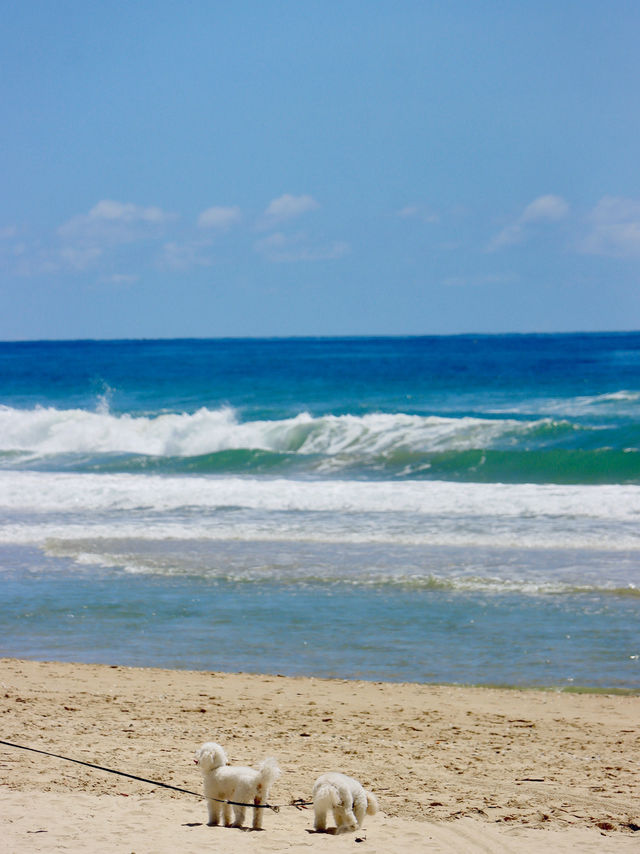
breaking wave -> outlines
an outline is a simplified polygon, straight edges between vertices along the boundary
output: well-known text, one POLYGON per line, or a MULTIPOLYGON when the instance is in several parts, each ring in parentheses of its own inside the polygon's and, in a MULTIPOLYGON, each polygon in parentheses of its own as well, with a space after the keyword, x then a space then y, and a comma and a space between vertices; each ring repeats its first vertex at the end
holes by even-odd
POLYGON ((579 424, 563 419, 541 418, 533 419, 424 416, 407 414, 328 415, 315 417, 305 412, 288 419, 241 421, 231 407, 213 410, 202 408, 193 413, 163 413, 152 416, 115 415, 106 411, 62 410, 51 407, 23 410, 0 406, 0 464, 5 468, 107 472, 222 474, 227 473, 337 475, 479 481, 483 482, 640 483, 640 429, 634 425, 607 427, 579 424))

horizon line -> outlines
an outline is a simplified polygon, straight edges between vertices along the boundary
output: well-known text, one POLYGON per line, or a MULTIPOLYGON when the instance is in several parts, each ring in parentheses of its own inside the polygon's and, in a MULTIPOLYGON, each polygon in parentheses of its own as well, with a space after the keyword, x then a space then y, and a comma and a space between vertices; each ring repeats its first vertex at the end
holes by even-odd
POLYGON ((199 336, 179 335, 175 336, 105 337, 52 337, 0 339, 0 344, 76 343, 114 343, 135 342, 142 343, 178 341, 231 341, 346 340, 399 339, 495 337, 541 337, 566 336, 627 335, 640 333, 640 329, 603 329, 601 330, 515 331, 503 332, 483 332, 477 331, 450 333, 377 333, 309 334, 255 335, 225 335, 199 336))

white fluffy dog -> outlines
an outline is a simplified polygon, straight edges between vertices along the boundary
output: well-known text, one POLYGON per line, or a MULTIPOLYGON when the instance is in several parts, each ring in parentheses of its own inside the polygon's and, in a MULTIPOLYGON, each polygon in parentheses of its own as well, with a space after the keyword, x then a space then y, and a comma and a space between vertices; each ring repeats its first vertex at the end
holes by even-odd
POLYGON ((370 792, 366 791, 358 781, 341 773, 331 772, 322 775, 317 779, 313 787, 314 823, 315 830, 320 831, 326 830, 327 812, 332 811, 338 833, 356 830, 360 827, 366 814, 373 815, 378 811, 378 803, 376 797, 370 792))
MULTIPOLYGON (((195 760, 200 767, 204 778, 204 795, 207 799, 208 813, 208 826, 223 825, 242 828, 244 822, 246 807, 237 804, 258 805, 267 803, 270 787, 281 774, 275 759, 271 758, 265 759, 257 769, 241 766, 228 766, 226 753, 221 746, 214 742, 207 742, 201 746, 195 755, 195 760), (232 804, 226 803, 227 799, 238 803, 232 804)), ((262 829, 264 807, 253 809, 253 829, 262 829)))

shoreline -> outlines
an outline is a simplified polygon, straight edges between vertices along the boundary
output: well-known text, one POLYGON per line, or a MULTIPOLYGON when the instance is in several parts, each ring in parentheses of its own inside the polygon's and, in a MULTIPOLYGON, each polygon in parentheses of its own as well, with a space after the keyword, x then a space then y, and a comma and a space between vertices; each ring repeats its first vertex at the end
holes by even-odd
POLYGON ((7 661, 30 662, 47 665, 66 664, 79 667, 118 668, 133 670, 202 674, 215 673, 222 676, 240 676, 248 678, 275 677, 279 678, 353 683, 419 686, 427 688, 442 688, 492 690, 510 692, 524 692, 575 695, 593 695, 618 697, 640 697, 640 687, 605 687, 597 685, 567 684, 558 685, 548 684, 513 684, 489 682, 483 683, 435 681, 429 682, 407 679, 381 679, 363 676, 348 676, 313 674, 284 673, 267 671, 233 670, 218 670, 214 671, 189 667, 131 663, 115 664, 95 660, 61 659, 44 659, 36 655, 26 657, 0 654, 0 666, 7 661))
MULTIPOLYGON (((326 770, 340 770, 355 777, 378 795, 381 813, 365 820, 363 834, 388 850, 410 830, 417 837, 402 847, 415 852, 429 838, 432 850, 459 850, 461 832, 502 841, 501 846, 468 850, 511 850, 532 851, 545 846, 568 851, 578 843, 585 850, 603 851, 638 842, 640 822, 640 695, 631 695, 397 683, 49 662, 0 658, 2 739, 198 792, 203 785, 192 755, 202 742, 213 739, 223 744, 232 763, 253 765, 273 754, 284 772, 272 792, 271 802, 285 805, 297 798, 308 799, 314 779, 326 770)), ((154 812, 169 841, 153 851, 191 850, 185 827, 199 847, 208 840, 240 840, 250 850, 263 851, 272 831, 287 840, 293 826, 303 847, 353 846, 353 833, 336 839, 326 834, 306 835, 312 824, 312 812, 289 809, 265 816, 265 833, 256 834, 206 827, 205 803, 147 784, 0 745, 3 779, 0 796, 17 849, 28 842, 32 850, 56 850, 52 841, 68 850, 82 850, 82 835, 74 848, 73 836, 89 814, 107 814, 104 851, 115 841, 122 847, 145 832, 154 812), (136 802, 144 806, 120 827, 120 818, 136 802), (46 814, 47 828, 32 827, 46 814), (28 804, 39 804, 34 818, 28 804)), ((142 841, 127 850, 150 850, 142 841)))
POLYGON ((70 658, 42 658, 36 651, 31 655, 15 655, 13 650, 3 655, 0 652, 0 664, 4 661, 20 661, 44 664, 67 664, 82 667, 119 667, 135 670, 154 670, 171 673, 216 673, 221 675, 255 677, 269 676, 290 679, 314 679, 330 682, 360 682, 373 685, 411 685, 436 688, 454 688, 505 691, 527 691, 535 693, 562 694, 593 694, 601 696, 624 697, 640 697, 640 684, 636 687, 622 687, 582 684, 573 682, 561 684, 544 684, 492 682, 453 682, 441 681, 427 682, 409 679, 383 679, 361 675, 327 675, 320 673, 285 673, 268 670, 212 670, 190 666, 138 663, 134 661, 115 665, 105 661, 70 658))

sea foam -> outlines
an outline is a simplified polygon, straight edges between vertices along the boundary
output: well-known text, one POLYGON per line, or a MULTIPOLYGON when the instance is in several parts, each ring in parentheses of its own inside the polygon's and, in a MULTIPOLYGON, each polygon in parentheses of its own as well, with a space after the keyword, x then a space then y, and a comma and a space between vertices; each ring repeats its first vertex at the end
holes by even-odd
POLYGON ((592 487, 525 484, 465 484, 435 481, 407 481, 303 480, 243 477, 190 477, 22 472, 0 472, 0 541, 41 544, 48 539, 84 536, 113 537, 306 541, 547 548, 640 549, 640 486, 622 485, 592 487))
POLYGON ((372 457, 402 449, 414 451, 463 450, 499 446, 501 441, 510 445, 530 437, 554 430, 562 434, 573 429, 565 421, 553 422, 547 418, 530 420, 429 416, 377 413, 362 415, 325 415, 317 418, 304 411, 293 418, 242 422, 232 408, 211 409, 201 408, 193 413, 166 413, 152 416, 116 415, 107 412, 76 409, 64 410, 48 407, 21 410, 0 405, 0 451, 5 453, 19 451, 35 455, 128 453, 168 457, 176 456, 189 457, 236 449, 256 449, 290 453, 331 456, 343 454, 372 457))
POLYGON ((210 510, 233 507, 254 510, 353 513, 392 512, 455 517, 486 516, 540 518, 640 521, 640 485, 581 486, 546 484, 493 484, 434 481, 371 482, 338 480, 312 481, 273 478, 229 477, 198 478, 119 474, 113 475, 25 472, 0 472, 0 508, 41 512, 113 511, 146 508, 161 512, 197 507, 210 510))

